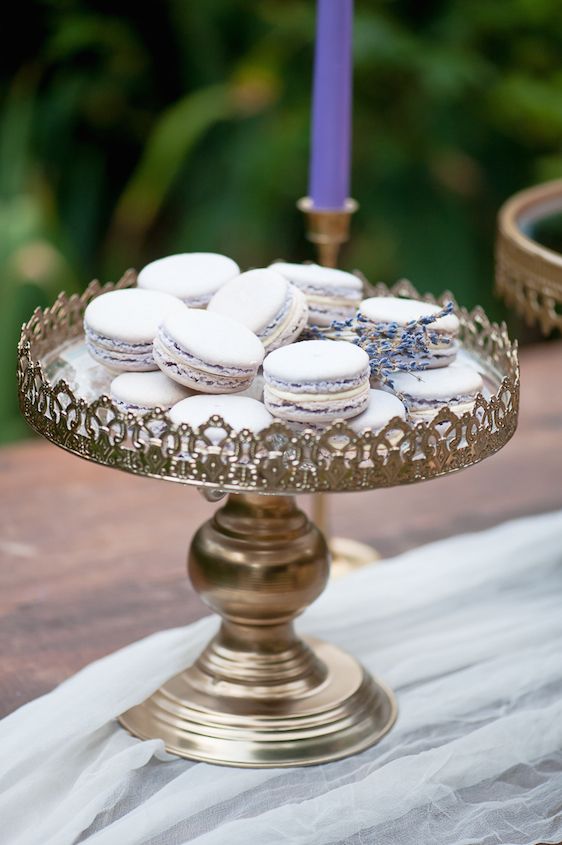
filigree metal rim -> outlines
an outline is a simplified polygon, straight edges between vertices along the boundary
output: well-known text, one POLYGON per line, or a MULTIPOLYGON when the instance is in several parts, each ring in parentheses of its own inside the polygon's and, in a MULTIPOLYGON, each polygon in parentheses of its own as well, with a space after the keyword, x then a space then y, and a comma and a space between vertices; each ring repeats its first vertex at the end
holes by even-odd
POLYGON ((562 180, 555 180, 520 192, 511 197, 502 207, 498 215, 498 231, 496 249, 496 290, 504 299, 530 325, 537 324, 546 336, 555 329, 562 330, 562 255, 538 243, 525 230, 548 214, 562 209, 562 180))
MULTIPOLYGON (((321 433, 308 430, 297 434, 281 421, 256 435, 248 430, 236 432, 216 416, 198 429, 173 425, 161 409, 141 416, 121 412, 105 394, 90 403, 77 396, 65 381, 48 382, 41 360, 82 334, 82 316, 87 303, 102 292, 135 284, 136 274, 129 270, 119 282, 102 286, 96 279, 81 296, 60 294, 51 308, 36 310, 28 323, 23 326, 18 350, 18 376, 20 405, 23 415, 37 432, 65 450, 97 463, 145 476, 232 492, 299 493, 322 491, 340 492, 380 488, 430 479, 471 466, 496 452, 506 444, 516 430, 519 402, 519 371, 516 343, 510 342, 505 325, 492 324, 479 306, 470 312, 457 306, 463 344, 474 353, 499 384, 497 392, 488 400, 479 395, 473 411, 460 417, 443 407, 431 422, 416 423, 394 419, 380 432, 357 434, 341 421, 321 433), (217 446, 208 435, 212 427, 224 427, 226 438, 217 446)), ((401 295, 439 303, 454 298, 448 291, 438 298, 428 295, 421 296, 408 281, 401 281, 390 288, 382 284, 369 286, 371 295, 401 295)))

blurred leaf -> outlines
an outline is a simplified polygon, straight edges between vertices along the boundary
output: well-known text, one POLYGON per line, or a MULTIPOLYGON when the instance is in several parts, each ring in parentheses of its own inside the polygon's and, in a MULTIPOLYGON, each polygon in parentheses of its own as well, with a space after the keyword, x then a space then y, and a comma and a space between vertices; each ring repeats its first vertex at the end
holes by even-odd
POLYGON ((113 227, 132 232, 140 239, 154 221, 176 176, 184 163, 189 152, 209 127, 236 111, 231 89, 226 85, 208 87, 187 96, 163 112, 150 135, 144 153, 127 186, 116 209, 113 227))

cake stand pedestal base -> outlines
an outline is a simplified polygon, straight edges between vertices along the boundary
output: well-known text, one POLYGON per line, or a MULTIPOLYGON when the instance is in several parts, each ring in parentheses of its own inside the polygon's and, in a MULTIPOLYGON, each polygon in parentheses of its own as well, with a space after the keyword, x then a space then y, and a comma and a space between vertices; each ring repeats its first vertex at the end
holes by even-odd
POLYGON ((322 641, 301 639, 294 630, 293 619, 322 592, 328 577, 328 553, 323 536, 297 507, 293 497, 231 494, 223 507, 194 535, 189 558, 189 573, 195 588, 206 602, 223 620, 219 631, 194 664, 162 686, 149 699, 125 712, 119 720, 132 734, 144 738, 162 738, 168 750, 184 757, 227 765, 259 767, 297 766, 323 762, 353 754, 375 743, 392 727, 398 710, 392 693, 372 678, 356 660, 339 649, 322 641))

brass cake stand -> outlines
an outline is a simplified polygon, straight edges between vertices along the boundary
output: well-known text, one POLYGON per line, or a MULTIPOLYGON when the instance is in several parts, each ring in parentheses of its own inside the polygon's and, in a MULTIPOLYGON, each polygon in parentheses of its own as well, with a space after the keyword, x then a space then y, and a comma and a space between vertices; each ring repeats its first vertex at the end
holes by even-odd
MULTIPOLYGON (((504 326, 492 325, 481 310, 460 310, 462 355, 471 359, 484 375, 487 393, 478 397, 473 412, 459 417, 444 407, 430 423, 412 424, 395 418, 381 433, 357 435, 341 421, 322 434, 309 431, 296 434, 279 421, 257 435, 247 430, 233 431, 217 416, 199 429, 172 425, 161 410, 138 417, 118 411, 106 394, 111 376, 91 361, 85 349, 81 317, 88 302, 103 290, 96 281, 82 297, 61 295, 51 309, 37 310, 23 329, 17 353, 21 411, 36 431, 60 447, 89 460, 139 475, 197 486, 212 500, 229 493, 226 503, 194 534, 189 555, 189 575, 205 603, 223 618, 219 631, 194 664, 120 717, 121 723, 137 737, 163 739, 167 749, 184 757, 228 765, 266 767, 304 765, 341 758, 372 745, 390 729, 398 714, 393 694, 352 657, 330 644, 298 637, 292 622, 323 590, 329 574, 329 556, 324 537, 295 504, 294 494, 367 490, 435 478, 476 463, 498 451, 514 433, 518 416, 519 376, 516 348, 509 339, 504 326), (210 428, 223 428, 225 436, 218 446, 207 434, 210 428)), ((407 282, 391 289, 378 285, 374 293, 420 297, 407 282)), ((134 284, 135 275, 130 271, 117 286, 134 284)))
POLYGON ((521 191, 510 198, 501 208, 498 217, 498 230, 496 252, 496 289, 510 306, 531 325, 537 323, 543 334, 548 335, 554 330, 562 330, 562 254, 539 242, 536 237, 538 225, 554 215, 562 213, 562 180, 555 180, 521 191))

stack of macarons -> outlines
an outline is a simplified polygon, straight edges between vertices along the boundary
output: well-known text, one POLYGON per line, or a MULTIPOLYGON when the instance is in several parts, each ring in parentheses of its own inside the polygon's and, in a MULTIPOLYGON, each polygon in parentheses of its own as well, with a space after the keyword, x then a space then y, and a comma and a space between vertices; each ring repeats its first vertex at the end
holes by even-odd
POLYGON ((368 354, 359 346, 346 340, 299 340, 307 324, 322 326, 350 318, 359 311, 362 323, 400 335, 411 322, 439 312, 437 305, 393 297, 374 297, 362 300, 362 282, 356 275, 312 264, 275 263, 269 267, 244 272, 227 256, 211 253, 187 253, 154 260, 139 272, 137 287, 103 293, 89 304, 84 315, 85 343, 94 360, 115 373, 110 395, 119 410, 137 415, 159 408, 167 412, 172 422, 197 427, 212 416, 221 416, 227 426, 259 431, 278 418, 296 429, 324 428, 342 419, 356 432, 381 430, 392 420, 429 418, 446 402, 460 414, 471 407, 483 381, 473 369, 451 364, 456 358, 459 320, 451 313, 431 323, 427 355, 417 363, 428 368, 414 374, 397 372, 392 393, 371 386, 368 354))
MULTIPOLYGON (((483 380, 480 374, 471 367, 455 363, 459 346, 457 338, 460 328, 460 322, 456 314, 450 313, 428 322, 425 334, 426 353, 421 355, 413 362, 412 371, 398 371, 391 375, 392 390, 406 406, 409 416, 416 421, 427 421, 433 418, 441 407, 446 405, 458 415, 472 411, 477 395, 483 390, 483 380)), ((422 319, 433 318, 443 309, 439 306, 431 303, 406 298, 390 297, 372 297, 361 301, 359 308, 359 315, 364 326, 372 326, 374 332, 381 330, 392 335, 398 341, 409 325, 422 319)))

